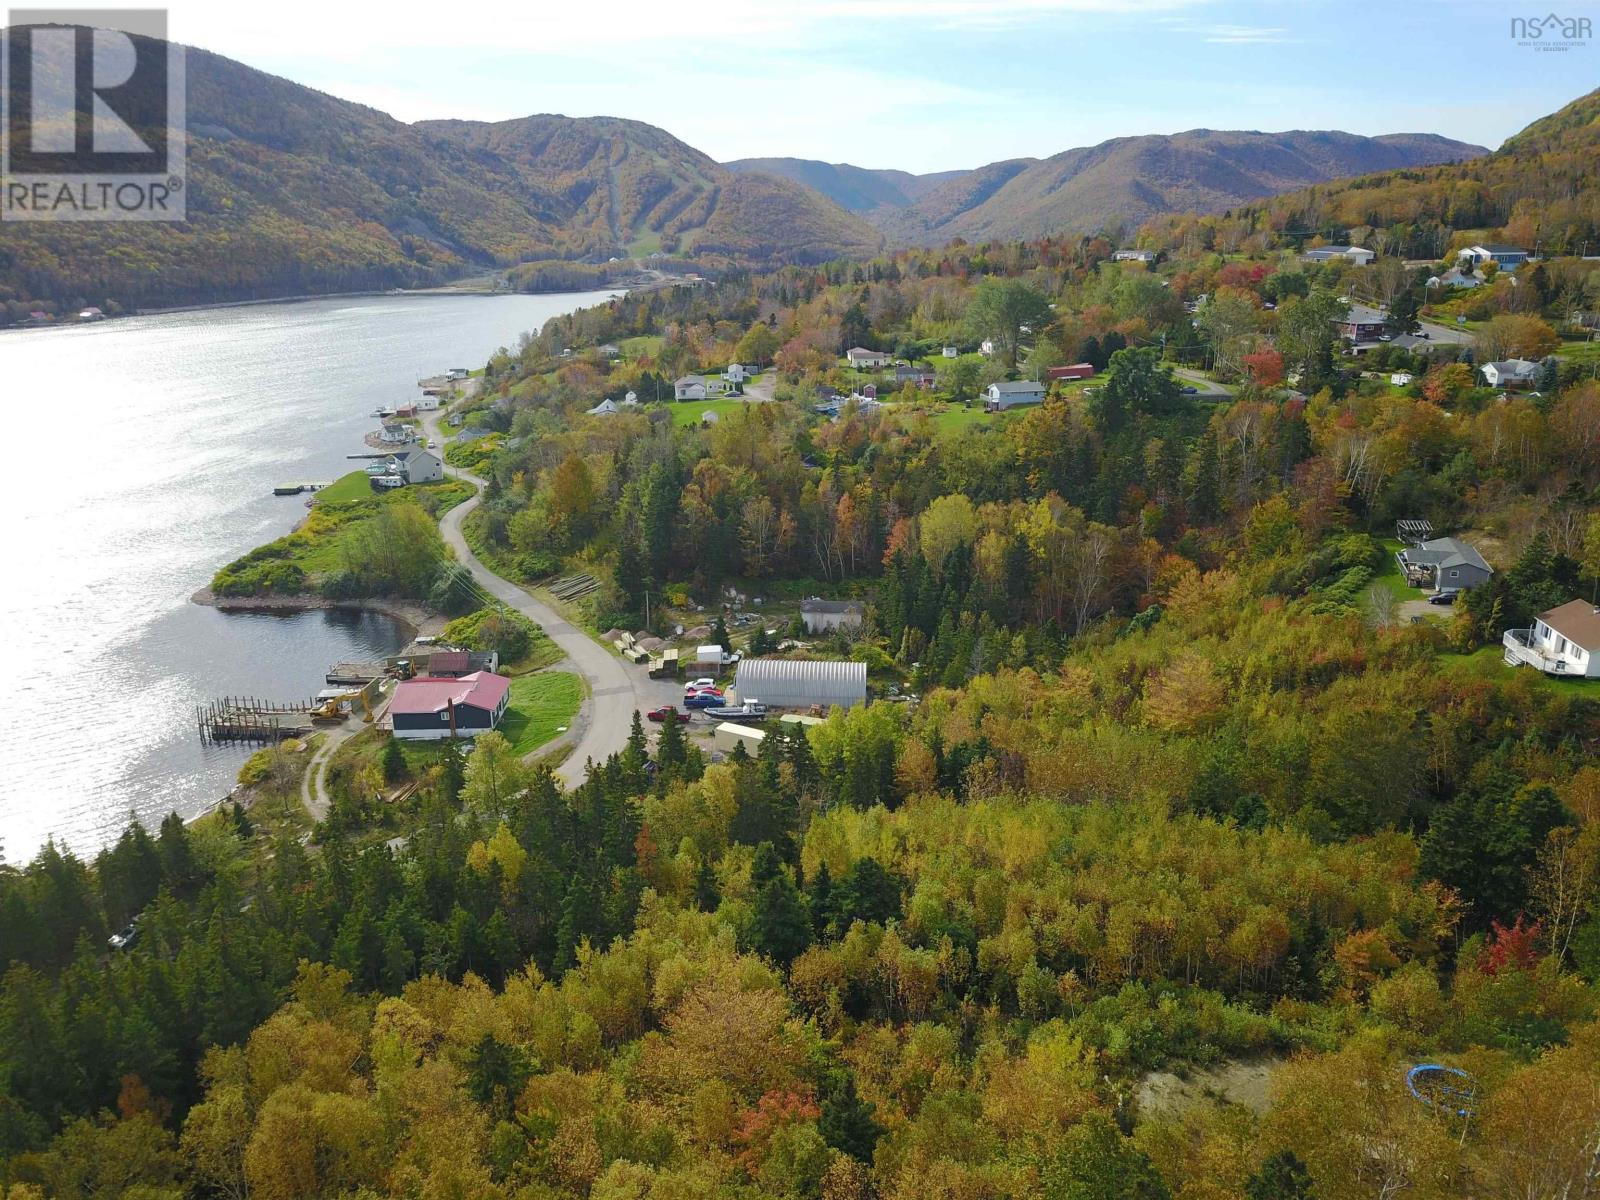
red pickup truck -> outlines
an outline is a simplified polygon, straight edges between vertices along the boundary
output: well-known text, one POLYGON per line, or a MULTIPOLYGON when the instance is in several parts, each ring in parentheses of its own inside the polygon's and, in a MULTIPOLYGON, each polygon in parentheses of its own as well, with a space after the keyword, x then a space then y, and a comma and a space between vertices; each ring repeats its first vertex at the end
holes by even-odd
POLYGON ((691 720, 690 714, 686 712, 680 712, 674 705, 664 705, 655 709, 650 710, 645 714, 648 720, 655 722, 664 722, 668 720, 675 719, 681 723, 685 723, 691 720))

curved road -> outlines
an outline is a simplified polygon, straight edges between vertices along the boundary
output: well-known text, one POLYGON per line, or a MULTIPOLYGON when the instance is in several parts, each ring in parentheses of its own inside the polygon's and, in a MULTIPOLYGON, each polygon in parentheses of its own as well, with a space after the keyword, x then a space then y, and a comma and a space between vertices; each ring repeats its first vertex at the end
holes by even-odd
MULTIPOLYGON (((480 496, 476 494, 440 518, 441 535, 484 590, 542 627, 546 635, 564 652, 573 669, 585 679, 589 693, 580 710, 576 740, 569 739, 571 752, 555 773, 568 788, 584 781, 588 761, 601 762, 625 746, 634 710, 682 699, 676 688, 649 679, 647 672, 623 661, 525 590, 491 571, 474 555, 460 531, 464 518, 479 505, 480 496)), ((428 436, 439 443, 441 459, 445 438, 439 427, 445 410, 422 414, 428 436)), ((447 474, 472 484, 481 491, 486 481, 472 473, 446 465, 447 474)))

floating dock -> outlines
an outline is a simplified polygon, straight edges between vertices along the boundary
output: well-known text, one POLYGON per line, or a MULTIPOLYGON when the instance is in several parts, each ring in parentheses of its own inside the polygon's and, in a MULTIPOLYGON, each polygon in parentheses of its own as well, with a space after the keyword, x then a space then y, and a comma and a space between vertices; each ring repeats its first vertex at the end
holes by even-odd
POLYGON ((298 483, 284 483, 274 486, 273 495, 283 496, 300 494, 306 492, 315 492, 328 485, 326 483, 316 482, 302 482, 298 483))
POLYGON ((344 662, 332 665, 328 670, 325 677, 326 683, 330 685, 345 685, 364 686, 378 679, 385 677, 389 670, 384 662, 344 662))

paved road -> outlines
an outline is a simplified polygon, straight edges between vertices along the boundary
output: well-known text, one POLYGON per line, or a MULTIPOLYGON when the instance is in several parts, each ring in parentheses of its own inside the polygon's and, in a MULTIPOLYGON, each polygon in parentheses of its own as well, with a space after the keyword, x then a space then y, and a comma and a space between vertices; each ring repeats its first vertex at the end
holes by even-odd
MULTIPOLYGON (((589 759, 599 763, 625 746, 634 711, 681 699, 681 689, 670 681, 652 681, 645 669, 625 662, 570 623, 555 610, 515 584, 495 574, 475 557, 460 531, 464 519, 480 502, 476 495, 442 516, 440 527, 443 538, 485 591, 534 621, 566 655, 571 668, 584 678, 589 692, 568 740, 573 749, 555 775, 570 787, 583 781, 589 759)), ((423 415, 428 435, 444 446, 440 411, 423 415)), ((446 466, 447 473, 482 488, 486 481, 468 471, 446 466)))
POLYGON ((1226 385, 1219 383, 1200 372, 1193 369, 1179 366, 1173 368, 1173 373, 1180 382, 1180 385, 1197 387, 1201 397, 1231 397, 1235 391, 1226 385))

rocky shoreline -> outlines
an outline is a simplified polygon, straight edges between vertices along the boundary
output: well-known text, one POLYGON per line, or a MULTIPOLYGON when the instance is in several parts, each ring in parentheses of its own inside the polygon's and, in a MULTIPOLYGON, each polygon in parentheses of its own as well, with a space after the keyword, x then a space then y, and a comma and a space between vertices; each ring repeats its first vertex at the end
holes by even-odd
POLYGON ((276 594, 262 596, 218 597, 208 585, 196 591, 190 598, 192 603, 213 607, 224 612, 300 612, 318 610, 344 610, 374 612, 388 616, 410 628, 410 637, 438 635, 449 619, 419 601, 382 597, 335 600, 314 593, 276 594))

